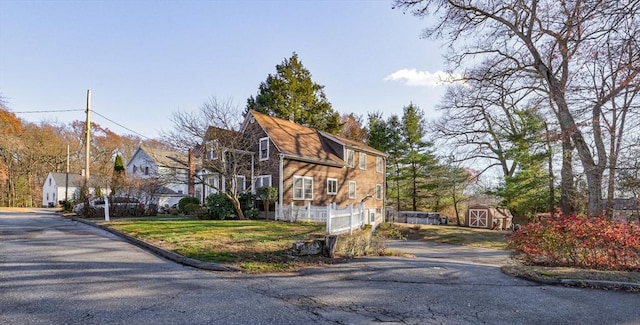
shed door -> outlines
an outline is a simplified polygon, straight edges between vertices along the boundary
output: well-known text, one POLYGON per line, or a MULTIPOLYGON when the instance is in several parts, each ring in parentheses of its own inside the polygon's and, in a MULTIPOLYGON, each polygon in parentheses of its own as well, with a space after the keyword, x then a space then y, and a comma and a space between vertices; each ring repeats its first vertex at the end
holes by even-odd
POLYGON ((484 209, 470 209, 469 212, 469 225, 470 227, 487 228, 488 220, 488 210, 484 209))

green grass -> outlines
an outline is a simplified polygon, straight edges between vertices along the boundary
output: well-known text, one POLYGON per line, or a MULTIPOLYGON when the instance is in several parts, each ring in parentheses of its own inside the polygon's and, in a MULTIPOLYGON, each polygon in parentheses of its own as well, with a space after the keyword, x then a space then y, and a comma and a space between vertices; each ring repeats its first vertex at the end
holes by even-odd
POLYGON ((296 242, 324 236, 325 226, 320 224, 304 223, 292 223, 269 221, 243 220, 168 220, 161 218, 156 220, 142 219, 121 220, 102 223, 107 226, 185 256, 203 261, 230 264, 239 266, 250 272, 265 272, 289 270, 301 266, 302 260, 289 257, 286 251, 296 242))

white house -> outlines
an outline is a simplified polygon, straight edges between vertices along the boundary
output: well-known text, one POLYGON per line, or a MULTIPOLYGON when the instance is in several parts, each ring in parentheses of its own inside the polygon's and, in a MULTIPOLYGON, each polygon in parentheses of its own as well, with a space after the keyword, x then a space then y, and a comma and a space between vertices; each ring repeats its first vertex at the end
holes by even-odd
MULTIPOLYGON (((68 179, 66 173, 50 172, 44 182, 42 190, 42 207, 55 207, 60 201, 69 200, 76 200, 79 198, 80 190, 84 181, 84 177, 79 174, 68 174, 68 179)), ((103 194, 108 193, 109 189, 105 182, 105 178, 102 176, 92 176, 90 180, 89 191, 91 195, 95 195, 95 188, 96 184, 101 184, 101 190, 103 194)))
POLYGON ((140 146, 126 165, 127 173, 130 177, 137 177, 145 179, 152 178, 157 179, 161 187, 156 193, 159 194, 158 201, 159 206, 172 205, 177 203, 181 198, 187 195, 188 189, 188 160, 186 155, 172 151, 140 146))

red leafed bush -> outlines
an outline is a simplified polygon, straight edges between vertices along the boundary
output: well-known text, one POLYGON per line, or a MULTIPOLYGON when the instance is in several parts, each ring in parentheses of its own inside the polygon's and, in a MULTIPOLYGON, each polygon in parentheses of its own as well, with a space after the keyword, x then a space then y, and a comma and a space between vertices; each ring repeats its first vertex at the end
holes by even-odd
POLYGON ((562 266, 606 270, 633 271, 640 271, 640 228, 634 223, 618 223, 604 217, 594 218, 572 216, 557 216, 523 226, 511 236, 509 248, 513 250, 517 258, 528 264, 551 266, 562 266))

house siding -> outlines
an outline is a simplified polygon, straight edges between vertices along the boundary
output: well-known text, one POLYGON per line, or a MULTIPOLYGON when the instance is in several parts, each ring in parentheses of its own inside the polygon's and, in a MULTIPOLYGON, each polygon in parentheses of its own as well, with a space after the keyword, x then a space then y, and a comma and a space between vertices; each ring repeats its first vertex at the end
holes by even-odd
MULTIPOLYGON (((369 195, 372 196, 366 200, 367 208, 383 209, 384 200, 375 200, 375 193, 376 185, 380 185, 384 186, 384 173, 375 173, 375 159, 367 159, 367 170, 362 170, 357 167, 353 168, 349 167, 336 167, 316 164, 288 159, 284 159, 283 180, 283 204, 289 204, 292 202, 297 205, 301 205, 309 202, 313 205, 320 206, 335 203, 340 206, 345 206, 351 204, 358 204, 369 195), (313 178, 313 200, 293 200, 293 176, 305 176, 313 178), (327 186, 326 182, 328 178, 332 178, 337 179, 337 195, 327 194, 327 186), (349 181, 356 181, 356 194, 355 199, 349 199, 349 181)), ((368 155, 372 157, 376 156, 368 155)))

